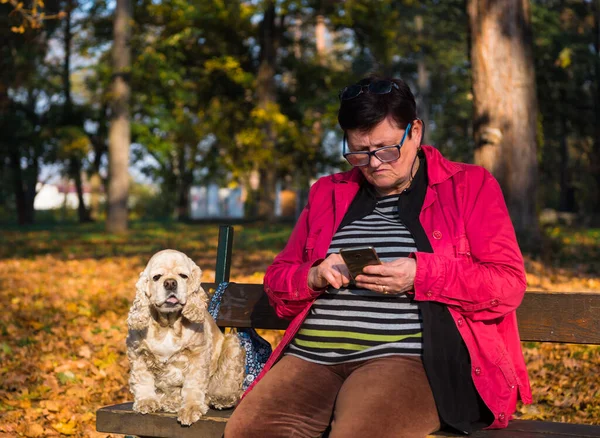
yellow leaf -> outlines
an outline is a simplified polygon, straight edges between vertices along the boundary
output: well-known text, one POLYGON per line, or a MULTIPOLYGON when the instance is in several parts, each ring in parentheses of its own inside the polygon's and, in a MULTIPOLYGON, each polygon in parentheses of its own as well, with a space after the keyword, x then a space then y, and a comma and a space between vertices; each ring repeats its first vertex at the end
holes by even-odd
POLYGON ((95 418, 95 414, 91 412, 87 412, 83 414, 82 414, 79 419, 80 422, 87 422, 91 421, 95 418))
POLYGON ((559 54, 558 58, 556 61, 556 65, 558 65, 563 68, 567 68, 571 65, 572 57, 572 49, 568 48, 563 48, 559 54))
POLYGON ((57 401, 53 400, 45 400, 40 403, 43 407, 44 407, 50 412, 58 412, 60 409, 59 403, 57 401))
POLYGON ((65 306, 66 310, 70 313, 77 313, 78 311, 78 307, 76 303, 72 302, 70 302, 65 306))
POLYGON ((31 327, 37 330, 42 329, 40 328, 44 327, 44 324, 41 323, 36 321, 30 321, 29 324, 31 327))
POLYGON ((60 433, 67 435, 74 435, 76 432, 76 424, 74 421, 70 420, 70 421, 66 423, 62 422, 52 424, 52 427, 60 433))

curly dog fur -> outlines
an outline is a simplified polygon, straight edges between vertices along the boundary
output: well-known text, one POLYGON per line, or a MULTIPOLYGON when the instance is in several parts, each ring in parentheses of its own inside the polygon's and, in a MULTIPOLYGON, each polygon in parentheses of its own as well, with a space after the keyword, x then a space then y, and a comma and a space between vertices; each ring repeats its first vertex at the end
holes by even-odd
POLYGON ((160 410, 177 413, 179 422, 184 425, 192 424, 208 411, 209 405, 218 409, 231 407, 238 401, 242 393, 245 354, 235 334, 224 335, 206 310, 209 298, 200 283, 201 269, 183 253, 173 250, 165 250, 157 253, 151 258, 136 284, 136 295, 128 317, 127 352, 131 367, 130 388, 134 396, 134 410, 141 413, 148 413, 160 410))

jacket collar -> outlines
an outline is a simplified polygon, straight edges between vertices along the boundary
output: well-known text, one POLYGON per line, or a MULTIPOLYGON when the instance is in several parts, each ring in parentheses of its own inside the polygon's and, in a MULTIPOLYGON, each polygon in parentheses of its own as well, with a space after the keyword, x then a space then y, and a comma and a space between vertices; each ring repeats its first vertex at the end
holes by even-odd
POLYGON ((427 165, 428 185, 431 186, 438 184, 447 180, 457 173, 462 170, 459 164, 448 160, 442 156, 442 154, 436 148, 427 145, 423 145, 422 148, 425 154, 427 165))
POLYGON ((353 168, 352 170, 345 172, 332 175, 332 179, 335 184, 334 187, 334 198, 335 202, 334 217, 334 227, 332 231, 335 232, 338 228, 344 216, 357 193, 363 181, 365 181, 363 176, 359 169, 353 168))

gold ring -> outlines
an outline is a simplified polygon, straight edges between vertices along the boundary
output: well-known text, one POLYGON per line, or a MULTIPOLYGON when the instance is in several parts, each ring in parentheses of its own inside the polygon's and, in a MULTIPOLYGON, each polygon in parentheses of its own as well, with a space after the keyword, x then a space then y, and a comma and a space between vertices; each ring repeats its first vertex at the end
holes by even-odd
POLYGON ((388 292, 386 290, 386 286, 384 285, 383 284, 382 289, 383 294, 388 294, 388 292))

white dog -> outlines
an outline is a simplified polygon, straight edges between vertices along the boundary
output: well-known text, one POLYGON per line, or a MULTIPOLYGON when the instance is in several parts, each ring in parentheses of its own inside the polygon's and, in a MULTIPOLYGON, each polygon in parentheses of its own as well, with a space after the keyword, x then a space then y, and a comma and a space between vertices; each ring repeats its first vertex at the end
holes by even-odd
POLYGON ((245 354, 235 334, 224 335, 207 311, 208 296, 200 285, 201 269, 183 253, 172 250, 165 250, 157 253, 151 258, 136 284, 136 296, 128 317, 127 351, 131 367, 130 388, 134 396, 133 410, 144 414, 160 410, 177 413, 179 422, 184 425, 192 424, 208 411, 210 405, 219 409, 233 406, 241 397, 245 366, 245 354))

